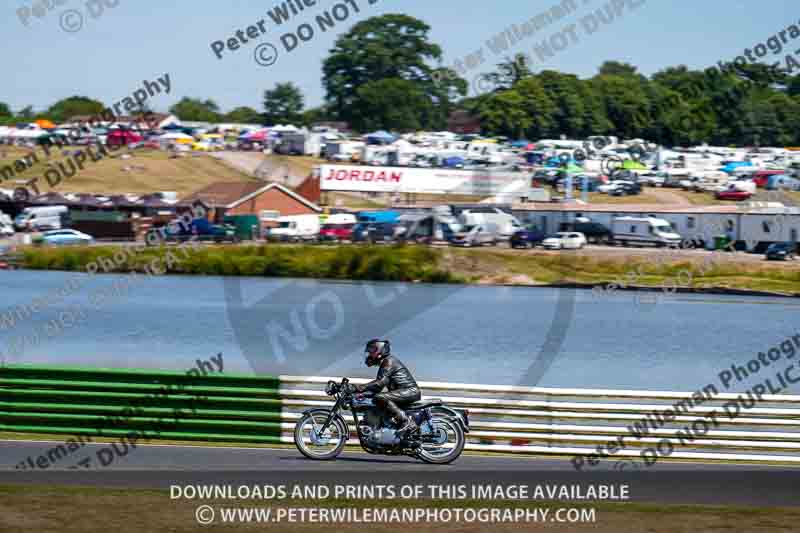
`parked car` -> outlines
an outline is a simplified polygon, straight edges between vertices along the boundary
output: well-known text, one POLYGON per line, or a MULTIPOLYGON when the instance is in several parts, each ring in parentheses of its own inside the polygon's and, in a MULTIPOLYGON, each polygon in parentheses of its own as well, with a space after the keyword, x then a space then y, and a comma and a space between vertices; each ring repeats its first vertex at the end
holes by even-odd
POLYGON ((796 243, 788 242, 784 242, 780 243, 772 243, 767 249, 765 257, 768 260, 794 260, 798 252, 798 247, 796 243))
POLYGON ((727 200, 742 201, 747 200, 753 196, 751 192, 732 189, 728 189, 723 191, 719 191, 715 193, 715 198, 719 200, 727 200))
POLYGON ((642 189, 640 183, 620 183, 616 187, 609 191, 609 195, 613 196, 617 196, 636 195, 640 194, 642 189))
POLYGON ((511 248, 532 248, 543 241, 546 237, 546 234, 535 225, 529 225, 520 230, 515 232, 509 240, 511 248))
POLYGON ((340 213, 336 213, 328 216, 325 220, 319 232, 319 240, 325 242, 329 242, 352 241, 353 237, 353 230, 357 222, 356 216, 352 214, 340 213))
POLYGON ((319 236, 319 240, 323 242, 328 242, 353 241, 353 230, 356 225, 352 223, 334 224, 325 223, 321 228, 319 236))
POLYGON ((385 222, 374 222, 372 223, 359 223, 353 228, 352 237, 353 242, 368 242, 373 243, 393 241, 394 237, 396 224, 385 222))
POLYGON ((574 232, 560 232, 546 238, 542 243, 543 247, 547 249, 582 249, 587 243, 586 237, 582 233, 574 232))
POLYGON ((88 245, 94 243, 94 238, 87 234, 71 229, 64 229, 44 232, 41 236, 42 242, 49 245, 88 245))
POLYGON ((450 241, 452 245, 469 247, 472 246, 480 246, 488 244, 494 246, 501 239, 496 224, 488 224, 469 225, 465 226, 458 232, 453 235, 450 241))
POLYGON ((614 180, 602 185, 597 187, 597 191, 603 193, 609 193, 624 184, 632 184, 635 182, 623 180, 614 180))
POLYGON ((562 223, 559 230, 563 232, 575 232, 582 233, 586 238, 588 243, 594 243, 609 242, 612 238, 611 230, 607 227, 599 223, 593 222, 577 222, 573 223, 562 223))

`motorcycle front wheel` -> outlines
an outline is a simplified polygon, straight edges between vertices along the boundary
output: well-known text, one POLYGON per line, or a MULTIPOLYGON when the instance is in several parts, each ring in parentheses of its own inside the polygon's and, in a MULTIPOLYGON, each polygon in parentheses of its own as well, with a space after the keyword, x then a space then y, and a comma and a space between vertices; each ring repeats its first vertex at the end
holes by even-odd
POLYGON ((430 422, 433 429, 432 433, 421 434, 422 443, 417 455, 425 462, 432 464, 447 464, 457 459, 462 453, 466 443, 466 437, 460 424, 453 418, 434 414, 430 422))
POLYGON ((331 460, 336 458, 344 449, 349 431, 346 424, 339 416, 335 417, 324 433, 320 431, 330 414, 329 410, 316 410, 303 415, 296 424, 294 432, 294 440, 297 448, 305 457, 315 460, 331 460))

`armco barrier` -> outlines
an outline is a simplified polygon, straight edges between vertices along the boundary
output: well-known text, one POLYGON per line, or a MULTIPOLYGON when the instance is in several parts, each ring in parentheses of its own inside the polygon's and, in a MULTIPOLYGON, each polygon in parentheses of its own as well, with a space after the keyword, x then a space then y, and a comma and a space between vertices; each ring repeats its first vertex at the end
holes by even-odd
MULTIPOLYGON (((724 415, 723 404, 737 398, 738 394, 717 394, 638 440, 627 429, 655 410, 663 411, 692 393, 609 390, 538 388, 420 382, 426 398, 442 398, 450 407, 469 410, 471 429, 466 450, 548 456, 586 455, 596 453, 596 449, 624 435, 626 448, 615 453, 613 459, 639 457, 642 450, 668 437, 676 449, 666 460, 759 463, 800 465, 800 395, 764 395, 759 403, 732 419, 724 415), (716 409, 720 426, 682 441, 675 434, 716 409)), ((215 375, 192 377, 176 372, 13 366, 0 369, 0 431, 35 433, 118 436, 137 431, 163 439, 265 443, 291 443, 295 419, 308 407, 332 405, 322 389, 329 378, 288 376, 266 377, 215 375)), ((364 383, 363 379, 351 379, 352 383, 364 383)))

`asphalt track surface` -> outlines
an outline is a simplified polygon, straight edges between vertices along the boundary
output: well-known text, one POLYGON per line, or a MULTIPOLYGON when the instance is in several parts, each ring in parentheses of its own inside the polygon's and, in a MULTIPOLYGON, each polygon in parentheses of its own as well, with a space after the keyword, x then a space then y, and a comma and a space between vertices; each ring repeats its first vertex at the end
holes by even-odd
POLYGON ((603 484, 628 484, 631 501, 677 504, 782 506, 800 506, 800 470, 782 467, 663 463, 647 468, 640 464, 603 461, 597 467, 577 472, 568 459, 552 459, 504 456, 464 455, 451 465, 440 466, 428 465, 408 457, 384 457, 346 450, 338 460, 322 462, 307 460, 292 448, 215 447, 141 444, 122 457, 117 456, 106 467, 96 458, 101 449, 110 449, 111 443, 88 444, 46 468, 24 469, 20 465, 30 457, 33 462, 60 443, 56 441, 0 441, 0 485, 19 484, 169 489, 171 485, 204 484, 246 485, 283 484, 398 484, 475 485, 577 485, 584 487, 603 484), (68 469, 79 461, 91 457, 91 468, 68 469))

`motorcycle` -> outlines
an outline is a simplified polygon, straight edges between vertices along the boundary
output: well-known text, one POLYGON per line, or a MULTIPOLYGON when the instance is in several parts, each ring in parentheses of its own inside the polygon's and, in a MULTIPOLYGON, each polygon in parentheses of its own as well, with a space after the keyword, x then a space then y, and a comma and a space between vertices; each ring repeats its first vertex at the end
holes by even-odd
POLYGON ((347 409, 351 411, 361 447, 368 453, 386 455, 406 455, 433 464, 449 464, 460 456, 466 443, 465 433, 469 432, 468 412, 455 410, 444 405, 441 400, 431 399, 404 406, 404 411, 418 423, 419 431, 410 436, 398 435, 397 425, 389 415, 377 408, 370 393, 356 394, 351 387, 347 378, 343 378, 341 382, 329 381, 325 390, 328 395, 335 397, 336 401, 331 409, 313 408, 304 411, 295 426, 294 441, 299 451, 308 458, 316 460, 334 460, 343 450, 351 434, 350 428, 340 412, 347 409))

